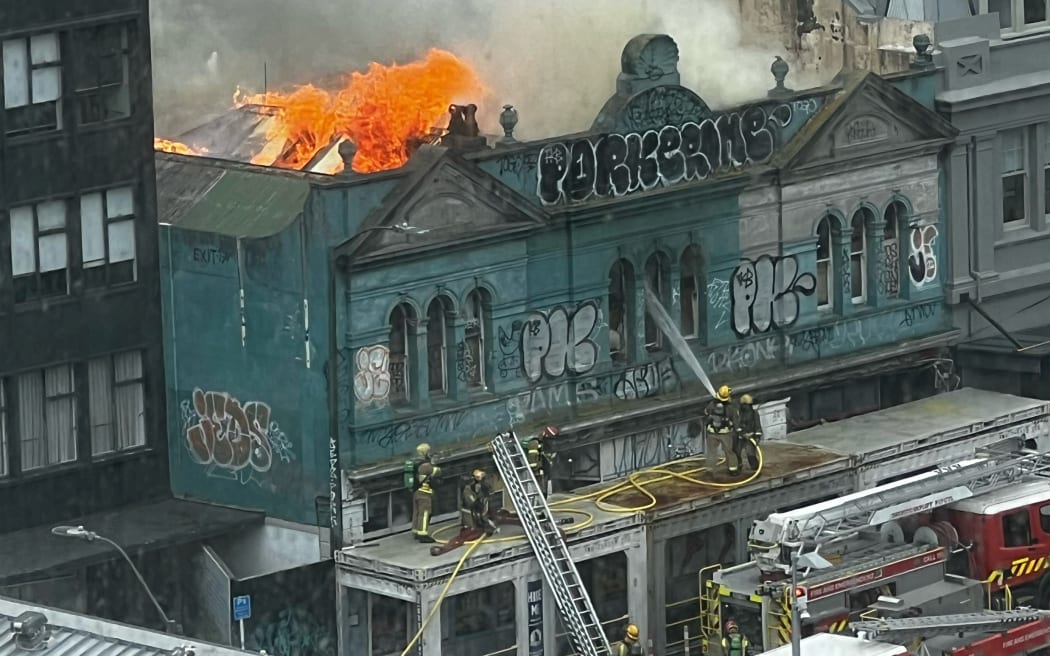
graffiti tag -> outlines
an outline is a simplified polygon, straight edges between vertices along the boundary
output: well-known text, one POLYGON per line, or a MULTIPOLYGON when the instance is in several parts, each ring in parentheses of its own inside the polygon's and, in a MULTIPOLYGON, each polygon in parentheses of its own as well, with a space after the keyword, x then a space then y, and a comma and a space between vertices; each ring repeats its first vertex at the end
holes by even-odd
POLYGON ((360 348, 356 355, 356 372, 354 376, 354 391, 356 399, 362 404, 380 404, 386 402, 391 391, 392 383, 389 348, 385 345, 376 345, 360 348))
POLYGON ((561 307, 557 307, 547 313, 535 311, 528 314, 521 331, 520 346, 522 367, 526 378, 531 382, 537 382, 545 375, 552 378, 559 378, 567 372, 578 374, 588 373, 594 366, 598 356, 598 347, 593 338, 598 325, 600 312, 595 302, 589 301, 580 304, 571 314, 561 307))
POLYGON ((816 279, 811 272, 800 273, 794 256, 778 258, 763 255, 754 261, 744 260, 737 266, 732 278, 731 295, 733 314, 732 328, 739 337, 745 337, 753 333, 764 333, 773 328, 783 328, 791 326, 799 317, 800 303, 799 294, 807 296, 813 294, 816 288, 816 279))
POLYGON ((543 147, 538 156, 537 177, 537 194, 544 205, 552 205, 564 202, 580 202, 595 198, 620 197, 634 192, 669 186, 685 181, 705 180, 713 174, 768 160, 777 145, 779 130, 792 122, 792 107, 784 103, 771 110, 757 106, 738 112, 725 113, 699 122, 688 122, 680 126, 669 125, 657 130, 624 134, 611 134, 565 142, 552 143, 543 147))
POLYGON ((922 227, 912 227, 910 235, 910 252, 908 260, 909 269, 912 281, 915 286, 921 287, 937 278, 937 261, 934 246, 939 231, 935 225, 922 227))
POLYGON ((253 401, 244 404, 225 392, 206 392, 198 388, 193 391, 191 400, 182 403, 183 430, 190 456, 196 463, 206 466, 209 475, 239 481, 243 484, 254 479, 254 474, 269 472, 275 456, 285 462, 290 462, 293 456, 290 443, 275 421, 271 420, 271 407, 263 402, 253 401))

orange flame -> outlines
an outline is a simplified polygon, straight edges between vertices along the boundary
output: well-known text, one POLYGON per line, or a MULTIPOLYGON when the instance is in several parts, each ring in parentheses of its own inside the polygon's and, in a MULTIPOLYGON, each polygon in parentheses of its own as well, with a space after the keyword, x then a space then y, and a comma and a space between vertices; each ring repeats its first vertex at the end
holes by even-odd
POLYGON ((353 170, 362 174, 401 167, 410 156, 412 143, 424 137, 448 115, 448 106, 456 101, 477 102, 486 91, 477 74, 464 62, 451 53, 440 49, 431 49, 423 59, 403 65, 383 65, 373 62, 365 73, 353 72, 342 89, 329 91, 311 85, 301 86, 288 93, 243 94, 239 88, 234 96, 234 105, 239 107, 249 104, 275 106, 281 111, 267 138, 282 139, 291 146, 271 165, 286 168, 301 169, 321 150, 340 137, 349 138, 359 149, 353 161, 353 170))
POLYGON ((185 144, 171 140, 162 138, 154 138, 154 147, 155 151, 186 155, 200 155, 206 153, 208 149, 200 148, 194 148, 185 144))

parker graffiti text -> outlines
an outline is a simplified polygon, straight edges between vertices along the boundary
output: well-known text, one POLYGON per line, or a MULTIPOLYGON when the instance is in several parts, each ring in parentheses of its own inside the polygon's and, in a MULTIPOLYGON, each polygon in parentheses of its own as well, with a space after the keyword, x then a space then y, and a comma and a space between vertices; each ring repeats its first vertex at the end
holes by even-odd
POLYGON ((669 125, 657 130, 624 134, 609 134, 566 142, 551 143, 543 147, 538 156, 537 177, 537 194, 544 205, 584 201, 594 198, 620 197, 634 192, 669 186, 685 181, 704 180, 714 174, 766 161, 780 144, 779 131, 792 123, 793 113, 791 105, 783 104, 770 109, 756 105, 741 111, 721 114, 699 122, 688 122, 680 126, 669 125))

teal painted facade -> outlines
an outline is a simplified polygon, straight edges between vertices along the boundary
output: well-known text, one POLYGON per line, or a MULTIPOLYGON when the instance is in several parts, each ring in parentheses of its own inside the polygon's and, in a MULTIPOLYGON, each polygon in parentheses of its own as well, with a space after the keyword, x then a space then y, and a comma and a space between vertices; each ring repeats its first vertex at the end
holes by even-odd
MULTIPOLYGON (((378 464, 396 465, 422 441, 448 456, 512 427, 526 433, 549 423, 563 426, 696 400, 704 393, 696 375, 646 312, 645 285, 651 286, 693 355, 716 382, 760 390, 763 377, 944 332, 950 323, 941 303, 943 273, 911 285, 906 243, 913 225, 903 218, 897 226, 899 292, 892 299, 885 289, 883 204, 872 204, 873 221, 866 226, 866 299, 854 305, 845 264, 851 260, 848 206, 832 213, 830 311, 818 307, 816 213, 804 229, 757 249, 740 199, 774 186, 774 179, 831 129, 852 87, 695 118, 697 130, 731 130, 745 150, 709 153, 710 170, 663 176, 614 192, 599 179, 589 191, 565 176, 546 188, 542 169, 548 153, 601 153, 578 143, 597 134, 461 156, 439 148, 422 152, 401 172, 346 178, 308 177, 305 200, 274 225, 239 237, 228 216, 212 231, 201 220, 161 227, 172 484, 177 495, 249 508, 297 522, 324 523, 317 501, 329 493, 329 319, 334 321, 335 420, 343 469, 361 471, 378 464), (765 290, 753 299, 740 290, 749 277, 765 290), (336 276, 329 277, 330 249, 341 254, 336 276), (426 234, 402 234, 394 227, 408 224, 426 234)), ((686 144, 685 127, 639 131, 665 137, 664 154, 686 144)), ((943 262, 943 238, 919 248, 935 262, 943 262)), ((261 191, 275 173, 253 169, 261 191)), ((684 161, 698 153, 680 149, 684 161)))

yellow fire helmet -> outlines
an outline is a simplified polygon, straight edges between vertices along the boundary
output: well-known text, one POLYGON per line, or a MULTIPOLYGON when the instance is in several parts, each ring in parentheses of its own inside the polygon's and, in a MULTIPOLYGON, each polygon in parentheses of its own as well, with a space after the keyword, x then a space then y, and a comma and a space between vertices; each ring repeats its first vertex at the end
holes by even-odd
POLYGON ((417 455, 421 457, 425 457, 430 453, 431 449, 430 445, 427 443, 420 443, 416 448, 417 455))
POLYGON ((485 477, 485 473, 482 469, 477 469, 473 471, 473 477, 475 481, 482 481, 485 477))
POLYGON ((626 637, 631 640, 637 641, 639 638, 639 628, 635 625, 632 624, 627 626, 626 631, 626 637))
POLYGON ((740 398, 740 403, 743 405, 753 405, 753 399, 750 394, 744 393, 740 398))
POLYGON ((730 401, 732 389, 727 385, 723 385, 718 389, 717 393, 717 397, 719 401, 726 402, 730 401))

